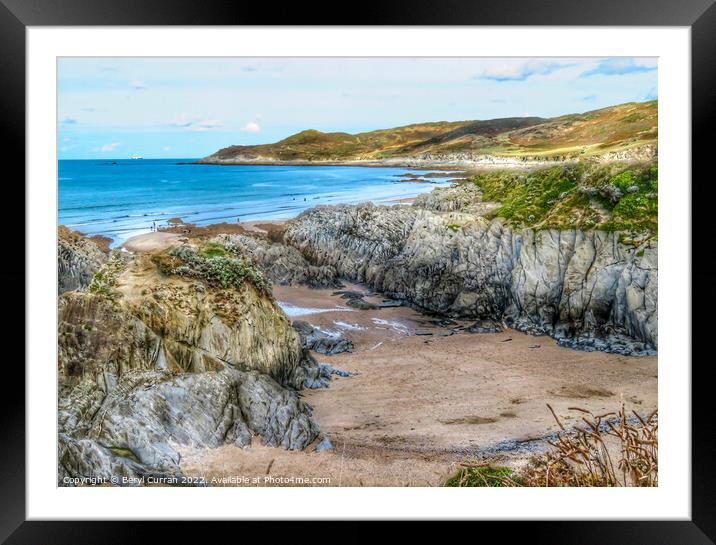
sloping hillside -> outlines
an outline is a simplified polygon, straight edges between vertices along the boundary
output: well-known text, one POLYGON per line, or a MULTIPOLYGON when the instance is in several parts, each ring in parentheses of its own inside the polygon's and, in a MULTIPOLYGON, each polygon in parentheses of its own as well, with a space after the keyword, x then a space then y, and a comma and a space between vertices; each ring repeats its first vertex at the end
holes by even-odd
POLYGON ((599 155, 610 152, 621 152, 657 142, 658 131, 657 127, 658 105, 656 101, 640 103, 628 103, 579 114, 572 114, 549 119, 534 117, 521 117, 471 121, 424 123, 351 135, 343 132, 325 133, 315 130, 305 130, 273 144, 227 147, 205 158, 200 162, 219 163, 346 161, 378 161, 384 159, 415 158, 446 158, 458 156, 468 159, 479 156, 527 158, 557 158, 599 155))

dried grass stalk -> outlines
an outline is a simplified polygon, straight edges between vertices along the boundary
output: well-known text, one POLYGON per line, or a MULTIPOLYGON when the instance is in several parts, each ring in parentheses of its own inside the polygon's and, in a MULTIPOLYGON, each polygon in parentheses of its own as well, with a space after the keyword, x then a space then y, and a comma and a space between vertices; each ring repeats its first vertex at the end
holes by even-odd
POLYGON ((583 414, 582 420, 586 426, 566 431, 552 407, 548 406, 561 430, 554 441, 548 441, 552 448, 550 452, 533 459, 524 474, 524 483, 528 486, 658 486, 658 411, 644 417, 635 412, 628 416, 623 404, 618 413, 596 415, 586 409, 575 407, 568 408, 583 414))
POLYGON ((560 428, 556 439, 548 442, 552 448, 547 453, 533 457, 526 469, 515 476, 510 468, 503 467, 464 465, 457 474, 446 481, 446 486, 537 486, 541 487, 584 486, 590 487, 615 486, 658 486, 658 411, 644 417, 633 411, 628 415, 623 405, 618 412, 598 415, 579 407, 570 407, 569 410, 581 413, 584 426, 566 429, 549 403, 547 406, 560 428))

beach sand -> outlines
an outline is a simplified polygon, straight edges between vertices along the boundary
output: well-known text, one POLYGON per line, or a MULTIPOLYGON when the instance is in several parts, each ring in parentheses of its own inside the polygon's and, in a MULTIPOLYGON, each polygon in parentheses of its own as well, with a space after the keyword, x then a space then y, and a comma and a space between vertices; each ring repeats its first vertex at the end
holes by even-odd
MULTIPOLYGON (((517 467, 525 463, 533 451, 546 448, 542 437, 559 429, 545 404, 550 403, 566 425, 578 423, 580 415, 567 409, 575 406, 601 413, 618 410, 621 404, 644 414, 657 408, 657 357, 633 358, 599 352, 582 352, 558 346, 552 338, 530 336, 511 330, 489 334, 458 333, 407 307, 360 310, 345 309, 345 300, 330 290, 275 286, 274 296, 291 314, 329 332, 340 332, 355 343, 354 352, 329 356, 314 354, 319 361, 356 374, 347 378, 335 377, 328 389, 301 391, 302 398, 314 407, 315 417, 334 445, 333 452, 291 451, 261 446, 258 436, 251 447, 243 449, 231 446, 199 450, 182 447, 182 469, 190 475, 219 480, 210 484, 221 485, 221 478, 238 477, 257 478, 260 485, 361 486, 437 486, 463 462, 488 461, 517 467), (302 307, 312 309, 313 314, 297 315, 302 307), (279 482, 279 478, 294 478, 294 482, 279 482), (309 480, 297 483, 296 476, 309 480)), ((365 287, 347 284, 346 289, 368 291, 365 287)), ((366 301, 381 302, 381 296, 368 297, 366 301)))
POLYGON ((180 244, 185 237, 179 233, 161 232, 152 232, 131 237, 126 240, 122 247, 131 252, 147 252, 160 251, 175 245, 180 244))
POLYGON ((134 236, 127 239, 121 247, 133 252, 147 252, 160 251, 179 244, 191 238, 207 239, 223 233, 246 234, 252 232, 266 235, 270 238, 280 236, 285 228, 286 220, 260 220, 256 221, 241 222, 236 224, 213 224, 205 226, 198 226, 182 223, 170 228, 163 228, 159 231, 134 236))

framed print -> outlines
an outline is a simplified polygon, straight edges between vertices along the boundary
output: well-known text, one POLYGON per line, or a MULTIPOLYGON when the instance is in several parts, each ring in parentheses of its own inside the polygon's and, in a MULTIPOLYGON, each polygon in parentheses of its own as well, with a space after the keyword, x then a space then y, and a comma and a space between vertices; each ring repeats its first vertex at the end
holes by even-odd
MULTIPOLYGON (((149 6, 3 1, 3 107, 10 163, 26 165, 6 186, 25 202, 25 266, 8 259, 7 282, 25 285, 25 374, 10 383, 5 419, 3 539, 10 543, 123 541, 124 531, 106 529, 140 520, 163 521, 163 534, 189 533, 177 520, 207 521, 292 520, 471 520, 507 525, 551 543, 711 543, 714 535, 712 447, 706 357, 696 351, 711 303, 710 268, 696 263, 707 251, 708 151, 713 94, 715 9, 709 1, 655 4, 635 0, 618 7, 524 3, 385 6, 342 27, 288 12, 242 14, 226 6, 157 2, 149 6)), ((20 308, 19 289, 8 289, 8 308, 20 308)))

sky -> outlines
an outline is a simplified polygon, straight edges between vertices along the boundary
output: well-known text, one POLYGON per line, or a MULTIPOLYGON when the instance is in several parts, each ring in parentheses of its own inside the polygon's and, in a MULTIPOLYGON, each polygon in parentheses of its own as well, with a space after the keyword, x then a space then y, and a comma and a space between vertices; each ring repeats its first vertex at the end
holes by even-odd
POLYGON ((305 129, 355 133, 422 122, 492 119, 502 117, 531 116, 549 117, 592 110, 625 102, 657 99, 657 59, 651 58, 202 58, 58 58, 58 153, 60 159, 161 158, 196 158, 206 156, 223 147, 274 142, 305 129))

